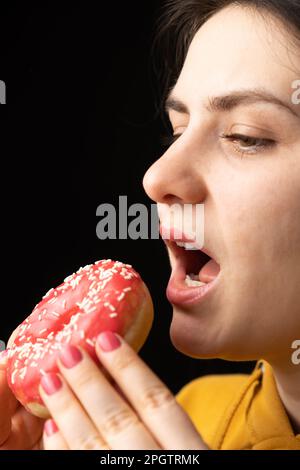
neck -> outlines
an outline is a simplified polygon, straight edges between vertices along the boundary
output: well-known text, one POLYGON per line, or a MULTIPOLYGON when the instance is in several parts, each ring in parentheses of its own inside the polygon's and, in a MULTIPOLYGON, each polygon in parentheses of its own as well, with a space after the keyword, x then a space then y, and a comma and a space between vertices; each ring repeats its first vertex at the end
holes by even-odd
POLYGON ((300 364, 296 365, 293 364, 290 358, 287 361, 271 364, 273 371, 275 380, 280 397, 291 423, 293 429, 296 434, 300 433, 300 364))

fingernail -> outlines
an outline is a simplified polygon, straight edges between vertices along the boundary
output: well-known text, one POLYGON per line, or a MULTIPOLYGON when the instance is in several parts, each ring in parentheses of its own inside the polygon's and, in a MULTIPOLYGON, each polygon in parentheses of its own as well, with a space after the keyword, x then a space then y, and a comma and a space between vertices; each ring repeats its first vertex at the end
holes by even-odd
POLYGON ((109 331, 105 332, 103 332, 98 336, 97 341, 101 349, 105 352, 109 352, 114 350, 118 348, 121 344, 120 340, 118 338, 113 332, 109 331))
POLYGON ((54 420, 53 419, 49 419, 45 422, 44 426, 44 430, 48 438, 54 434, 59 430, 54 420))
POLYGON ((62 382, 58 375, 54 373, 48 373, 42 377, 41 382, 42 387, 47 394, 51 395, 57 392, 62 386, 62 382))
POLYGON ((62 363, 65 367, 69 369, 74 367, 76 365, 81 361, 83 357, 79 349, 76 347, 72 345, 67 345, 62 351, 59 356, 60 359, 62 363))

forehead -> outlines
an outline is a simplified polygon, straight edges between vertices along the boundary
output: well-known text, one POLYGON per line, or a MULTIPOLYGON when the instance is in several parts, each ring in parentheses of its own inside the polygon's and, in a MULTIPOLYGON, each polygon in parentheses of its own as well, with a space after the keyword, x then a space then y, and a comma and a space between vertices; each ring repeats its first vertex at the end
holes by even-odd
POLYGON ((191 44, 182 70, 173 92, 190 106, 198 100, 203 100, 208 96, 245 88, 264 88, 285 100, 292 96, 293 90, 292 85, 300 76, 300 55, 288 32, 280 22, 274 19, 267 13, 261 14, 247 8, 235 7, 231 6, 222 10, 205 23, 196 34, 191 44))

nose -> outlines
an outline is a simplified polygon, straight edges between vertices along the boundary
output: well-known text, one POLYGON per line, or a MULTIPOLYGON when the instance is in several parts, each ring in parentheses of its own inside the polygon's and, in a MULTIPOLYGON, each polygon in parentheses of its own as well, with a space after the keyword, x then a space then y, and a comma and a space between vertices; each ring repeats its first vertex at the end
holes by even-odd
POLYGON ((189 155, 188 147, 176 143, 168 149, 166 153, 149 168, 143 178, 143 186, 148 196, 154 201, 158 203, 164 203, 171 204, 177 202, 192 204, 203 202, 206 190, 204 180, 199 165, 194 164, 192 152, 189 155))

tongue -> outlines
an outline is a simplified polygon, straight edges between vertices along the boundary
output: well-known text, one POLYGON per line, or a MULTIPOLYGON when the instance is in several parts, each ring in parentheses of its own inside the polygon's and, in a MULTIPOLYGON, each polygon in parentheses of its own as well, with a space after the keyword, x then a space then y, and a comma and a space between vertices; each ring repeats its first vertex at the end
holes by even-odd
POLYGON ((212 281, 216 278, 220 271, 220 267, 212 258, 209 262, 204 265, 199 274, 199 279, 201 282, 208 283, 212 281))

